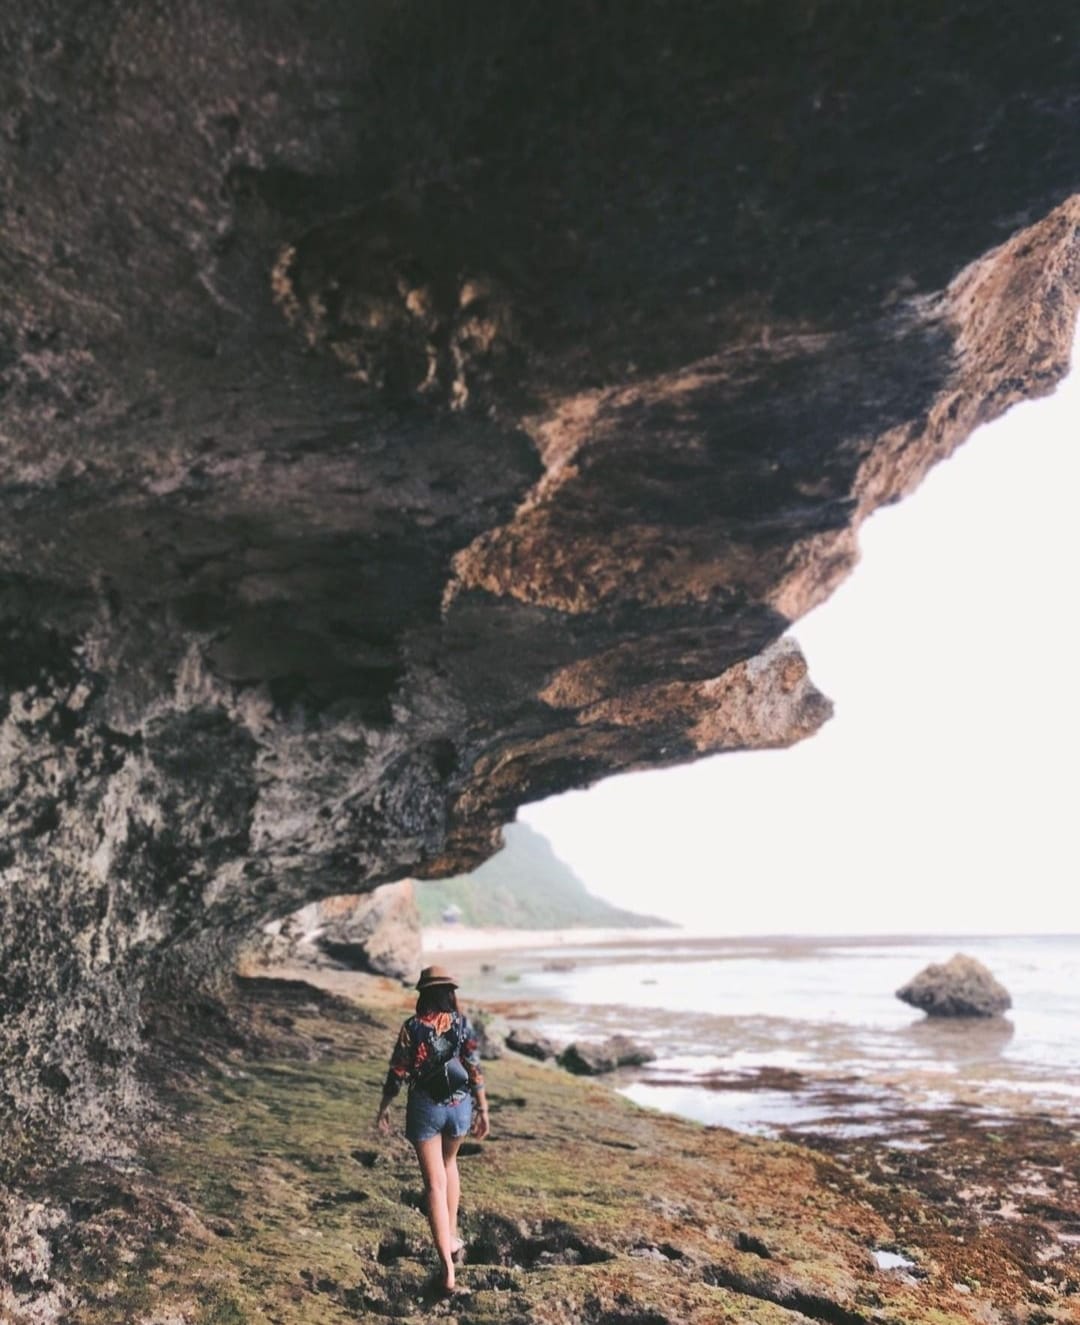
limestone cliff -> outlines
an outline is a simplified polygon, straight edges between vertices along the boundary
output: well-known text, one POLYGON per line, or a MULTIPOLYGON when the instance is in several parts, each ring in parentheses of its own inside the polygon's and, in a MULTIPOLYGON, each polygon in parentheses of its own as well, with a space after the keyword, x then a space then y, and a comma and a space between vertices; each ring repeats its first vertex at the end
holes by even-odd
POLYGON ((4 816, 0 927, 0 1099, 6 1112, 89 1154, 112 1151, 144 1104, 135 1065, 144 1008, 223 968, 237 937, 322 895, 476 865, 520 803, 623 769, 799 740, 828 716, 786 628, 851 570, 859 521, 901 495, 984 419, 1054 384, 1064 370, 1077 297, 1077 55, 1071 3, 664 3, 318 0, 302 6, 195 0, 163 6, 28 0, 0 12, 0 801, 4 816))

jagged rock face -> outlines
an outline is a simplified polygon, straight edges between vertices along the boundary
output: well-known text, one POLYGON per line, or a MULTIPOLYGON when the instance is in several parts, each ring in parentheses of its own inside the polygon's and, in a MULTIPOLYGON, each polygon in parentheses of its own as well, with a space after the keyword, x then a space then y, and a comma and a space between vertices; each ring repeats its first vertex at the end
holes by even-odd
POLYGON ((71 1312, 78 1307, 78 1296, 71 1289, 52 1280, 51 1271, 58 1230, 65 1230, 70 1221, 68 1213, 63 1208, 40 1201, 29 1201, 0 1189, 0 1319, 20 1325, 49 1325, 71 1318, 71 1312), (34 1301, 28 1306, 27 1299, 32 1292, 34 1301))
POLYGON ((982 419, 1054 383, 1065 367, 1077 286, 1076 51, 1069 5, 943 5, 922 11, 851 3, 634 5, 326 0, 300 8, 179 0, 167 9, 31 0, 0 15, 0 675, 4 875, 0 924, 0 1086, 8 1112, 58 1124, 86 1150, 111 1146, 141 1102, 133 1064, 142 995, 219 968, 236 937, 321 895, 475 865, 518 804, 623 769, 800 739, 829 712, 782 632, 851 569, 859 520, 907 490, 982 419))

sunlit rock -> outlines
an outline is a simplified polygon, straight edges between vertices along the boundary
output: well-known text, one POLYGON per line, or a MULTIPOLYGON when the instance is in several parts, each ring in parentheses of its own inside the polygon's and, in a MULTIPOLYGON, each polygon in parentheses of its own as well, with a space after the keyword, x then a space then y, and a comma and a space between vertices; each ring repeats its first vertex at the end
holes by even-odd
POLYGON ((417 978, 422 965, 421 924, 412 880, 405 880, 361 894, 341 894, 309 904, 279 921, 268 922, 242 950, 241 962, 265 965, 300 964, 341 966, 365 972, 386 975, 412 984, 417 978))
POLYGON ((412 984, 418 978, 422 963, 421 927, 412 880, 384 885, 367 895, 348 895, 325 899, 318 904, 319 929, 313 940, 318 949, 336 961, 356 968, 390 976, 412 984))

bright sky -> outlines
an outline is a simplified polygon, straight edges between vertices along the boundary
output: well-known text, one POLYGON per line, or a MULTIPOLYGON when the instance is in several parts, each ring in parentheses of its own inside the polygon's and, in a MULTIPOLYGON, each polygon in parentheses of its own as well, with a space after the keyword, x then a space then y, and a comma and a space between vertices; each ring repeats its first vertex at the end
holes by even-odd
POLYGON ((861 529, 862 564, 830 600, 794 626, 817 685, 835 701, 836 714, 817 736, 788 751, 724 755, 672 770, 627 775, 523 809, 519 817, 536 827, 597 895, 712 933, 1080 933, 1080 853, 1077 846, 1080 728, 1080 651, 1076 646, 1080 393, 1080 368, 1051 397, 1022 405, 980 430, 906 502, 879 512, 861 529))

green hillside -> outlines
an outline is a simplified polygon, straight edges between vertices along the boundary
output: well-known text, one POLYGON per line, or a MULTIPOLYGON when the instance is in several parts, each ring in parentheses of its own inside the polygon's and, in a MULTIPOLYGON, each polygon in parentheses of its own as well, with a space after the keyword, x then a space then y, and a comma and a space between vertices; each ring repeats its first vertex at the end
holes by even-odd
POLYGON ((472 873, 443 880, 418 882, 415 892, 423 926, 440 924, 444 910, 452 904, 461 909, 461 923, 469 926, 550 929, 572 927, 636 927, 666 925, 670 922, 620 909, 590 894, 581 880, 555 854, 548 840, 524 824, 512 823, 505 830, 506 847, 472 873))

